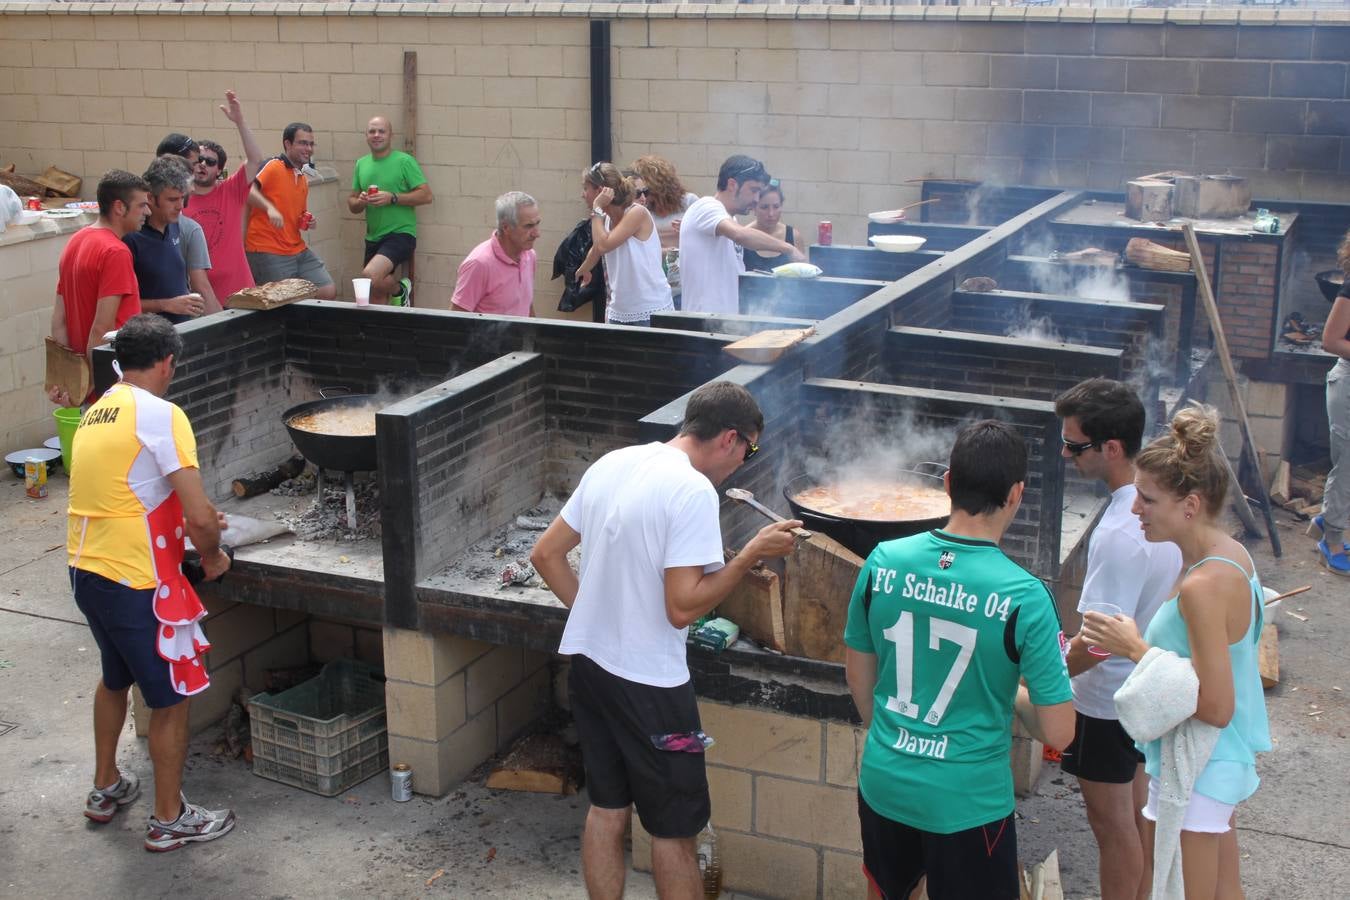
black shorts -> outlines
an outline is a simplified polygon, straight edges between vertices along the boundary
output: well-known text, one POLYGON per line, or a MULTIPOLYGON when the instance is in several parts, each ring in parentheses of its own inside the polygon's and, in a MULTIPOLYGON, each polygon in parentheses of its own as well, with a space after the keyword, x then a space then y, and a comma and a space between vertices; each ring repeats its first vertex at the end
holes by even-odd
POLYGON ((111 691, 120 691, 137 684, 146 703, 151 709, 172 707, 186 698, 174 689, 169 663, 160 656, 157 647, 159 623, 153 612, 154 589, 137 590, 115 582, 95 573, 71 567, 69 571, 73 593, 78 607, 85 615, 101 656, 103 685, 111 691))
POLYGON ((1116 784, 1130 783, 1135 776, 1138 764, 1144 761, 1143 755, 1138 752, 1132 739, 1117 720, 1097 719, 1076 711, 1075 735, 1071 743, 1062 753, 1061 767, 1064 772, 1089 781, 1116 784))
POLYGON ((416 238, 412 235, 400 232, 396 232, 384 236, 374 241, 365 240, 365 252, 363 265, 368 264, 375 255, 382 255, 389 259, 395 267, 411 259, 414 253, 416 245, 416 238))
POLYGON ((920 830, 886 818, 871 809, 859 791, 858 800, 865 874, 883 900, 906 900, 923 876, 927 876, 927 896, 933 900, 1018 900, 1020 895, 1014 813, 1003 819, 950 834, 938 834, 920 830))
POLYGON ((643 827, 656 838, 689 838, 697 835, 710 819, 710 801, 704 754, 656 749, 651 736, 701 730, 692 682, 673 688, 660 688, 629 681, 607 672, 590 659, 579 654, 571 657, 569 695, 581 747, 590 803, 604 809, 624 809, 634 804, 643 827))

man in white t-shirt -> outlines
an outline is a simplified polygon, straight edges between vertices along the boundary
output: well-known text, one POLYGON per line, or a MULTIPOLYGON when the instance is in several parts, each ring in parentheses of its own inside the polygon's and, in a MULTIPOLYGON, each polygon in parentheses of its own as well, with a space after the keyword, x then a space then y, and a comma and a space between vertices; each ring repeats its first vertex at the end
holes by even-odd
POLYGON ((790 554, 798 521, 770 524, 725 565, 715 487, 756 453, 764 419, 753 397, 742 386, 723 381, 705 385, 690 395, 680 433, 671 441, 624 448, 607 454, 590 467, 562 510, 538 541, 530 560, 569 612, 559 652, 571 656, 569 695, 582 749, 590 802, 582 848, 583 874, 590 897, 621 897, 625 875, 624 840, 632 805, 652 839, 652 871, 660 896, 702 896, 694 839, 708 821, 710 808, 699 713, 685 657, 687 626, 721 602, 759 559, 790 554), (581 542, 580 576, 572 570, 566 554, 581 542))
POLYGON ((756 229, 738 223, 731 216, 749 213, 757 203, 759 193, 771 180, 762 162, 743 155, 733 155, 724 162, 719 171, 716 194, 696 201, 684 212, 679 231, 681 286, 681 310, 733 314, 739 313, 739 275, 744 272, 743 248, 786 253, 795 261, 803 261, 806 257, 794 246, 756 229))
MULTIPOLYGON (((1111 492, 1110 504, 1090 537, 1087 568, 1078 607, 1081 614, 1092 604, 1111 603, 1119 610, 1103 610, 1134 618, 1142 632, 1163 602, 1172 596, 1182 567, 1181 551, 1172 543, 1147 542, 1132 508, 1136 498, 1134 458, 1141 446, 1146 412, 1132 389, 1123 383, 1098 377, 1077 384, 1056 399, 1056 411, 1062 420, 1063 455, 1085 476, 1103 481, 1111 492)), ((1067 661, 1074 694, 1076 729, 1073 741, 1063 752, 1063 770, 1079 779, 1090 826, 1098 843, 1100 889, 1103 900, 1133 900, 1147 896, 1151 885, 1151 862, 1144 853, 1142 809, 1146 802, 1148 779, 1133 741, 1118 722, 1113 696, 1135 666, 1127 659, 1092 650, 1080 634, 1070 640, 1067 661)))

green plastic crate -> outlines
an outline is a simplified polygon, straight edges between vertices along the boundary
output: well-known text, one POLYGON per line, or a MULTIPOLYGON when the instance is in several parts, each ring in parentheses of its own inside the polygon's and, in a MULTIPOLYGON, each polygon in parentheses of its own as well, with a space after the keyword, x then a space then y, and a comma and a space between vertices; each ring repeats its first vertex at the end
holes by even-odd
POLYGON ((326 796, 334 796, 388 768, 387 730, 383 675, 376 669, 361 662, 343 659, 326 664, 318 676, 279 694, 260 693, 249 700, 254 774, 326 796))

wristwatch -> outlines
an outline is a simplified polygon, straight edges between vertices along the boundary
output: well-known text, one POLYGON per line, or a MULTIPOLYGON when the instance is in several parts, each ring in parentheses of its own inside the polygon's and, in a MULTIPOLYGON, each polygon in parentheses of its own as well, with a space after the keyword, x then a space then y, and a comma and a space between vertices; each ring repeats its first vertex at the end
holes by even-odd
POLYGON ((391 193, 391 205, 398 205, 399 201, 397 193, 391 193))
POLYGON ((601 208, 597 207, 593 207, 591 213, 592 217, 604 218, 605 212, 601 208))

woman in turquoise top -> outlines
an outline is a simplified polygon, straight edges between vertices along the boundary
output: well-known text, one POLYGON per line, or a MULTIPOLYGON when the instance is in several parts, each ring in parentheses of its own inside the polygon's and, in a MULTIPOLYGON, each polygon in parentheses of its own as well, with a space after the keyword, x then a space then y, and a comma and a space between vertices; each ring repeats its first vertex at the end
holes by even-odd
MULTIPOLYGON (((1181 837, 1183 875, 1187 900, 1241 897, 1236 833, 1233 829, 1232 808, 1255 792, 1258 782, 1253 755, 1271 749, 1266 712, 1257 666, 1257 648, 1262 622, 1262 591, 1250 556, 1242 545, 1229 536, 1219 520, 1228 490, 1228 475, 1217 455, 1218 418, 1211 408, 1194 405, 1176 414, 1168 433, 1141 451, 1136 460, 1136 500, 1133 509, 1149 542, 1173 541, 1182 549, 1184 569, 1175 596, 1163 604, 1141 638, 1134 621, 1124 616, 1109 617, 1094 612, 1085 613, 1084 636, 1093 644, 1138 662, 1152 645, 1191 659, 1200 684, 1195 718, 1221 729, 1216 748, 1195 782, 1181 837)), ((1146 819, 1156 806, 1160 740, 1142 746, 1151 783, 1146 819)), ((1152 859, 1152 822, 1146 828, 1146 859, 1152 859)))

